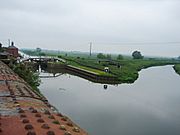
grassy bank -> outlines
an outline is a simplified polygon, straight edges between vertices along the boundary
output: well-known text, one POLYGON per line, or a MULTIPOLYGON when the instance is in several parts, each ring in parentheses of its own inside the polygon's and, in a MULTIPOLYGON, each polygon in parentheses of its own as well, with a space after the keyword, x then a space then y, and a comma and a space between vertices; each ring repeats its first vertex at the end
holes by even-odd
POLYGON ((180 75, 180 64, 177 64, 173 67, 176 72, 176 73, 180 75))
POLYGON ((94 59, 88 58, 82 58, 68 57, 64 57, 64 59, 66 59, 68 64, 84 69, 98 73, 100 74, 98 75, 107 75, 114 76, 118 77, 119 82, 122 83, 132 83, 137 79, 139 75, 138 72, 142 69, 155 66, 161 66, 165 65, 174 64, 178 62, 178 61, 173 60, 161 59, 137 59, 139 60, 132 59, 114 60, 101 60, 93 58, 94 59), (109 67, 110 71, 108 74, 104 72, 104 67, 109 67))

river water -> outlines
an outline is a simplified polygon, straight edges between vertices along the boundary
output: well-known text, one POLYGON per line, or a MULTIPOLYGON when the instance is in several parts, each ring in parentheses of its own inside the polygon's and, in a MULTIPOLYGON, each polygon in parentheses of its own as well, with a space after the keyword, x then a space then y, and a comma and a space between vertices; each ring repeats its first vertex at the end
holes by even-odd
POLYGON ((164 66, 162 67, 154 67, 147 69, 141 70, 138 80, 133 84, 108 85, 107 89, 104 89, 103 84, 93 83, 87 80, 74 76, 68 74, 64 74, 58 77, 54 78, 43 78, 40 87, 41 91, 54 106, 61 112, 68 116, 76 123, 82 128, 86 130, 90 135, 180 135, 180 76, 176 74, 171 66, 164 66))

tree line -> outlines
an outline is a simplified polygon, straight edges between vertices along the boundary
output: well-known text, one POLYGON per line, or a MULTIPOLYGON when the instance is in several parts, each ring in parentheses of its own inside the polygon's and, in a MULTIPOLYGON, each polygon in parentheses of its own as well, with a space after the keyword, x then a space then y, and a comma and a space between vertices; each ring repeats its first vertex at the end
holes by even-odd
MULTIPOLYGON (((134 51, 132 54, 133 59, 143 59, 144 57, 144 55, 143 57, 140 51, 134 51)), ((112 58, 110 54, 106 54, 108 55, 102 53, 98 53, 97 56, 97 58, 102 59, 106 59, 111 60, 112 58)), ((117 60, 123 60, 124 59, 123 55, 119 54, 117 57, 117 60)))

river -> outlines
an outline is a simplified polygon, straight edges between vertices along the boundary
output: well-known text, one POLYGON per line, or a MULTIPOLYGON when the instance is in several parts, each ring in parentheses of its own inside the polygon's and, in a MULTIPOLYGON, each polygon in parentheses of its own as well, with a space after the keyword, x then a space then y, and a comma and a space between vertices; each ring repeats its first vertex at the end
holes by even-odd
POLYGON ((161 67, 154 67, 142 70, 138 79, 135 83, 131 84, 108 85, 107 89, 104 89, 104 85, 102 84, 93 83, 89 81, 76 76, 65 74, 55 78, 42 78, 42 83, 40 87, 41 92, 45 95, 50 102, 52 104, 61 112, 69 117, 82 128, 86 130, 90 135, 180 135, 180 76, 176 74, 172 67, 173 66, 163 66, 161 67))

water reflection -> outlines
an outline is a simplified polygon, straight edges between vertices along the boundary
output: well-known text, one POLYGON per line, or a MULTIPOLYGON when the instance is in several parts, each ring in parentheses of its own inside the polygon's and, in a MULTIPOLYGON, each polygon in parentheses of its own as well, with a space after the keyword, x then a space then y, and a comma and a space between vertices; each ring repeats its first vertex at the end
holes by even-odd
POLYGON ((171 66, 166 66, 162 67, 156 67, 144 70, 140 74, 140 78, 133 84, 109 85, 107 87, 108 90, 104 90, 105 85, 90 82, 84 79, 75 76, 69 75, 64 74, 58 77, 54 78, 43 78, 40 88, 42 92, 48 99, 52 104, 56 106, 59 110, 67 115, 83 128, 87 130, 91 135, 161 135, 179 135, 180 131, 180 110, 179 106, 180 102, 180 77, 174 71, 171 66), (65 89, 65 93, 63 90, 59 92, 59 88, 65 89))
POLYGON ((55 76, 58 72, 59 75, 59 73, 64 74, 66 74, 78 76, 85 79, 90 81, 93 82, 97 83, 106 84, 116 85, 120 83, 116 78, 110 78, 106 77, 108 78, 104 77, 104 78, 102 77, 90 75, 80 73, 73 70, 71 70, 63 68, 43 68, 44 73, 50 73, 54 75, 54 77, 57 77, 55 76))

